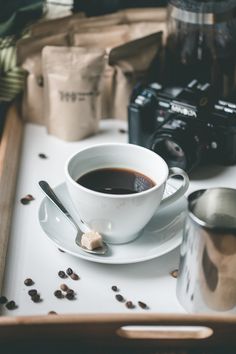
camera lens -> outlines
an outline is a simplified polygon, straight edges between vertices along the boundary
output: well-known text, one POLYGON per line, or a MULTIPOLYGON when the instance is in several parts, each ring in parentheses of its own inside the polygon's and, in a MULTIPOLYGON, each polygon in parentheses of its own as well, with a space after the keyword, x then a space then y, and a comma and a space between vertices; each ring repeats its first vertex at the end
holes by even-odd
POLYGON ((169 167, 178 167, 183 169, 188 172, 192 170, 196 166, 200 163, 202 156, 203 151, 205 151, 205 146, 204 139, 200 138, 195 129, 192 129, 191 125, 187 124, 184 129, 178 128, 173 129, 163 128, 155 132, 151 137, 149 144, 149 148, 161 156, 165 160, 169 167))
POLYGON ((161 156, 167 162, 169 167, 175 167, 177 166, 185 170, 187 169, 187 161, 185 153, 181 146, 176 142, 172 140, 168 137, 163 136, 156 140, 152 146, 152 150, 161 156))

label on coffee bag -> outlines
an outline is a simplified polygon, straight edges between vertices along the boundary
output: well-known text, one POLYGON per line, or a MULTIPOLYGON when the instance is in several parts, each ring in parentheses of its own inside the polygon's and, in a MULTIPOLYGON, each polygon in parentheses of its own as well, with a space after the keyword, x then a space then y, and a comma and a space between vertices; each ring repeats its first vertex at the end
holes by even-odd
POLYGON ((91 49, 79 47, 59 47, 48 47, 44 47, 43 54, 44 90, 45 115, 48 132, 64 140, 71 141, 79 140, 97 132, 101 113, 101 97, 102 81, 105 64, 105 52, 100 49, 91 49))

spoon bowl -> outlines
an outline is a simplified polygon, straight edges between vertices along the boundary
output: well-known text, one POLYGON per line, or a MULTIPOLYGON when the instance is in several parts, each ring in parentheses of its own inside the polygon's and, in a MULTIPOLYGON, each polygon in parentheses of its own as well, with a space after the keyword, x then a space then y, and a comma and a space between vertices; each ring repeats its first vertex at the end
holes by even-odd
POLYGON ((40 181, 39 184, 40 187, 44 193, 48 198, 54 205, 65 217, 71 224, 74 228, 76 230, 76 234, 75 243, 85 252, 96 255, 104 255, 108 252, 108 248, 107 244, 103 241, 102 246, 98 248, 91 250, 86 248, 81 245, 81 238, 84 233, 92 231, 88 225, 82 220, 80 220, 82 226, 80 228, 79 226, 75 221, 68 211, 64 206, 60 200, 56 195, 53 190, 50 186, 46 181, 40 181))

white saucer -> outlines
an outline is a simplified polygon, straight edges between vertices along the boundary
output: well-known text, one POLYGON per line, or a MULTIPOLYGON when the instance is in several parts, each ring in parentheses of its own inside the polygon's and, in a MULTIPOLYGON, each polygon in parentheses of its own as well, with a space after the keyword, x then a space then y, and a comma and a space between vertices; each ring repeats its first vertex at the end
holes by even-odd
MULTIPOLYGON (((170 206, 159 211, 151 220, 137 239, 127 244, 119 245, 109 245, 109 253, 103 256, 98 256, 86 253, 79 248, 74 241, 76 234, 75 230, 58 209, 57 209, 46 196, 42 201, 40 206, 38 215, 40 224, 43 230, 49 238, 57 247, 74 256, 94 262, 112 264, 122 264, 135 263, 150 260, 165 254, 180 245, 182 238, 183 223, 186 215, 187 202, 184 196, 170 206)), ((77 222, 79 219, 78 215, 73 206, 67 191, 65 183, 55 186, 54 191, 77 222)), ((166 189, 166 194, 172 193, 177 188, 169 184, 166 189)))

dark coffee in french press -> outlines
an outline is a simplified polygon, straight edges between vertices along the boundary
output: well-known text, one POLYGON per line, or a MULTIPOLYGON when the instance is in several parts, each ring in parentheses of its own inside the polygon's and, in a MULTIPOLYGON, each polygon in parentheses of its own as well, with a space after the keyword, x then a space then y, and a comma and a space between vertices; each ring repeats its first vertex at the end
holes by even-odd
POLYGON ((227 97, 236 89, 236 4, 234 0, 201 1, 195 0, 170 0, 168 10, 168 34, 166 46, 165 75, 164 80, 167 85, 175 85, 184 86, 193 79, 197 79, 201 82, 208 82, 213 86, 216 96, 227 97))

